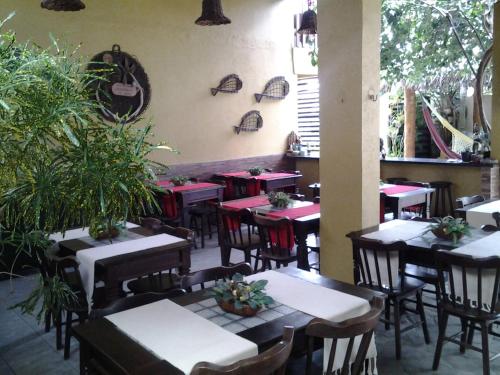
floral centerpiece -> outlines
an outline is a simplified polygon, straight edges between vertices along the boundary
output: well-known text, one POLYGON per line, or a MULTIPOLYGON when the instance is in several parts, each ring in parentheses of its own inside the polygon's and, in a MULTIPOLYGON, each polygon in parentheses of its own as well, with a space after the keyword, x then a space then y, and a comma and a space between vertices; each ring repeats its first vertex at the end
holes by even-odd
POLYGON ((112 219, 102 219, 100 220, 96 220, 91 223, 89 229, 89 235, 93 238, 97 240, 104 240, 108 239, 110 240, 119 236, 121 232, 125 229, 125 225, 122 220, 120 223, 112 219))
POLYGON ((249 283, 244 280, 242 274, 235 274, 230 281, 218 281, 212 291, 217 302, 222 309, 228 312, 243 316, 253 316, 263 307, 274 303, 274 299, 266 294, 264 290, 268 282, 267 280, 263 280, 253 281, 249 283))
POLYGON ((177 186, 181 186, 185 185, 189 178, 185 176, 174 176, 169 180, 171 181, 173 185, 177 186))
POLYGON ((291 202, 291 200, 287 193, 281 192, 269 192, 268 197, 269 201, 273 207, 278 208, 286 208, 291 202))
POLYGON ((253 167, 248 169, 248 172, 253 176, 257 176, 261 175, 263 171, 264 171, 262 167, 260 167, 256 166, 258 167, 253 167))
POLYGON ((441 239, 448 240, 452 240, 455 245, 464 235, 470 235, 470 230, 469 225, 462 219, 448 216, 443 218, 436 218, 437 223, 429 225, 429 230, 437 237, 441 239))

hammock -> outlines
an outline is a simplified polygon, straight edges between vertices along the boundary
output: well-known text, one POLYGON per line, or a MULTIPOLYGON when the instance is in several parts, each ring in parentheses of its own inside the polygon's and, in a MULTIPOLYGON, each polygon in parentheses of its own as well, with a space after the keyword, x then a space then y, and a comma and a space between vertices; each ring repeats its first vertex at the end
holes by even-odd
POLYGON ((471 150, 473 145, 473 139, 464 134, 452 126, 447 120, 443 118, 437 110, 431 106, 429 102, 422 96, 422 99, 425 104, 422 108, 425 121, 433 140, 441 152, 445 154, 449 158, 461 159, 460 154, 462 152, 471 150), (432 119, 431 112, 437 117, 443 127, 452 133, 452 145, 451 150, 446 144, 441 137, 432 119))

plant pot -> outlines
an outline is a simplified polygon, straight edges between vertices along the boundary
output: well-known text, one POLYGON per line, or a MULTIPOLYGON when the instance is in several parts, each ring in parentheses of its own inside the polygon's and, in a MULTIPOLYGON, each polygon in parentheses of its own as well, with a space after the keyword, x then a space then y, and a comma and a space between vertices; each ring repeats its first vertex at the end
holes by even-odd
POLYGON ((255 316, 257 313, 261 308, 260 307, 256 309, 251 308, 249 305, 245 305, 240 309, 236 309, 234 303, 228 302, 222 300, 218 300, 217 302, 221 309, 227 312, 235 314, 241 316, 248 317, 255 316))
POLYGON ((120 231, 118 228, 114 227, 111 228, 105 231, 98 232, 96 236, 94 238, 97 240, 103 240, 112 239, 118 237, 120 233, 120 231))
POLYGON ((258 176, 262 174, 262 171, 249 171, 250 175, 253 176, 258 176))
POLYGON ((176 182, 172 182, 174 186, 183 186, 187 183, 186 182, 174 181, 176 182))
MULTIPOLYGON (((431 230, 431 231, 436 237, 444 240, 453 241, 454 239, 453 234, 451 233, 446 233, 444 232, 444 228, 439 227, 437 228, 431 230)), ((463 237, 463 233, 455 233, 456 235, 456 241, 458 241, 463 237)))

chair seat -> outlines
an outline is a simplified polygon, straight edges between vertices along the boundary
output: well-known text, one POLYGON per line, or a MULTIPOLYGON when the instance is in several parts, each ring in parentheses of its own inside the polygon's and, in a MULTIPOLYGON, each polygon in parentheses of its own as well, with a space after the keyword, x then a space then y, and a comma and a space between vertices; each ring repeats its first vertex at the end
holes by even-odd
POLYGON ((404 288, 402 291, 400 287, 402 281, 398 281, 397 285, 392 292, 387 288, 381 288, 375 285, 371 288, 369 285, 361 283, 358 285, 371 289, 382 292, 391 297, 403 296, 414 292, 420 289, 424 289, 425 283, 415 278, 411 277, 404 277, 404 288))
POLYGON ((261 258, 263 258, 275 261, 282 262, 292 262, 296 260, 297 256, 297 250, 295 246, 290 252, 285 252, 284 250, 283 254, 274 254, 268 253, 264 251, 261 252, 261 258))
POLYGON ((405 275, 411 278, 414 278, 422 281, 426 283, 437 284, 438 280, 438 274, 436 269, 423 267, 409 264, 407 264, 405 270, 405 275))
POLYGON ((261 243, 260 242, 260 237, 255 234, 251 234, 249 238, 247 234, 243 234, 242 242, 237 244, 233 243, 232 243, 228 245, 232 248, 242 250, 251 250, 260 248, 261 243))
POLYGON ((151 292, 161 293, 162 292, 179 287, 179 281, 180 279, 177 274, 161 273, 163 274, 156 274, 152 276, 148 276, 138 279, 127 282, 127 287, 132 293, 137 294, 151 292))

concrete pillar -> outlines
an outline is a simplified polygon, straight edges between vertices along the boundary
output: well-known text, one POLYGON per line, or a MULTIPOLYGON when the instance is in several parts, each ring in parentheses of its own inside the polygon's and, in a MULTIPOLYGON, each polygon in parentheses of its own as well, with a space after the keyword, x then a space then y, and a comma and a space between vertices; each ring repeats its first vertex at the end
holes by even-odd
POLYGON ((491 152, 491 156, 493 159, 500 160, 500 3, 496 3, 494 10, 494 31, 493 54, 493 85, 492 108, 491 152))
POLYGON ((352 282, 353 276, 351 243, 345 236, 348 232, 377 224, 379 219, 379 102, 370 99, 370 94, 378 94, 380 71, 380 33, 381 5, 380 0, 319 0, 318 7, 321 146, 320 168, 322 217, 321 218, 321 255, 322 273, 339 280, 352 282))

